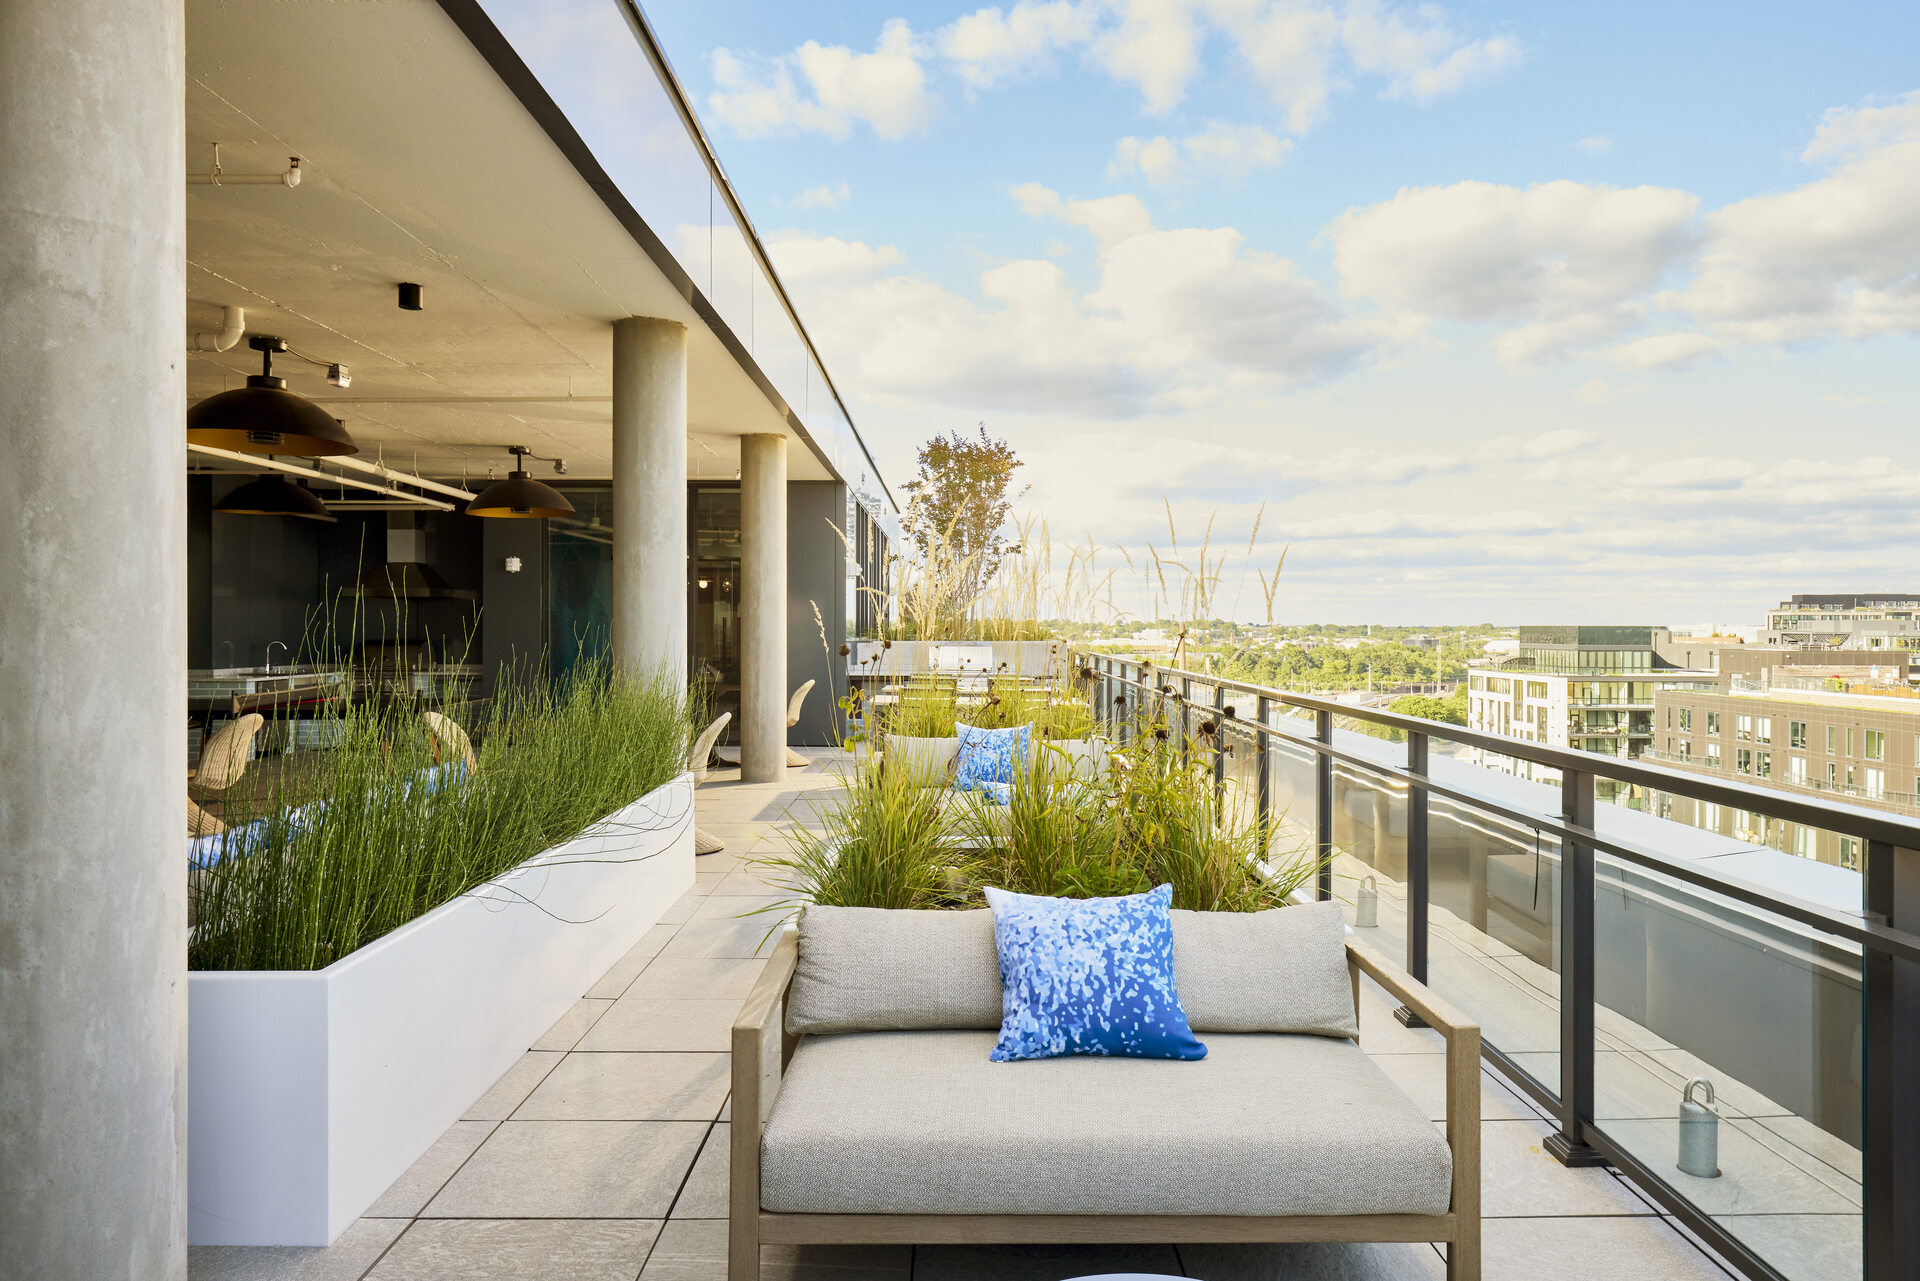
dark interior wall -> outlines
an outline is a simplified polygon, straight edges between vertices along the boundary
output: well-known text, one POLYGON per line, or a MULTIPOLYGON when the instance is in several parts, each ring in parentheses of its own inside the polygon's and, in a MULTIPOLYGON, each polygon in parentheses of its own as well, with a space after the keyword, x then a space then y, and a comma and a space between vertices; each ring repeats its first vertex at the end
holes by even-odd
MULTIPOLYGON (((275 665, 308 658, 334 645, 356 655, 361 641, 419 646, 439 661, 480 661, 474 601, 430 598, 403 603, 370 598, 359 613, 338 595, 356 583, 363 569, 386 564, 388 512, 350 512, 331 524, 291 518, 227 515, 211 509, 247 476, 195 475, 188 482, 188 580, 189 666, 197 668, 262 666, 272 641, 275 665)), ((427 561, 451 586, 473 590, 481 586, 482 524, 491 523, 453 513, 423 513, 417 518, 427 534, 427 561)))
POLYGON ((810 678, 817 682, 804 705, 800 722, 789 731, 789 741, 796 745, 825 745, 837 742, 839 716, 837 701, 846 691, 845 664, 837 652, 845 640, 846 549, 837 531, 845 522, 846 490, 839 482, 791 482, 788 487, 788 693, 810 678))
POLYGON ((480 654, 484 669, 483 692, 490 696, 503 669, 528 669, 542 662, 548 642, 547 522, 543 520, 490 519, 475 521, 483 526, 481 585, 485 605, 480 618, 480 654), (506 572, 507 558, 519 556, 522 565, 518 573, 506 572))

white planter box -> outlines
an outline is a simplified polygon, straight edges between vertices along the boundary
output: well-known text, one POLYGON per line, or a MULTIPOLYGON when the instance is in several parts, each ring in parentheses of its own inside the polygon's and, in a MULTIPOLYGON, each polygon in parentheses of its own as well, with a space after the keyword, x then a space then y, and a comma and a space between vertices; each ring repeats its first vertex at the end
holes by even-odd
POLYGON ((189 977, 189 1243, 328 1245, 497 1080, 693 883, 693 782, 688 773, 641 799, 582 837, 536 856, 496 880, 428 913, 321 971, 192 972, 189 977))

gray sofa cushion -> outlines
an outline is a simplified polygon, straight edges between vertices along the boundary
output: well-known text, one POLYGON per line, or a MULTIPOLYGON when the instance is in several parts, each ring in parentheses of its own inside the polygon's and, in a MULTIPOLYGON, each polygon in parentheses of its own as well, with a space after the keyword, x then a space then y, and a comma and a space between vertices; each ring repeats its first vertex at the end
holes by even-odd
POLYGON ((1115 1058, 1064 1058, 1001 1064, 988 1061, 995 1036, 984 1032, 898 1032, 806 1039, 793 1056, 762 1141, 761 1203, 767 1211, 798 1213, 1329 1215, 1445 1213, 1450 1201, 1451 1154, 1438 1130, 1353 1042, 1321 1037, 1223 1034, 1208 1038, 1209 1057, 1195 1062, 1115 1058))
POLYGON ((885 741, 884 761, 887 768, 909 771, 935 785, 945 786, 952 776, 957 760, 960 743, 959 737, 912 737, 901 735, 888 735, 885 741))
POLYGON ((1249 913, 1173 911, 1175 981, 1193 1032, 1277 1032, 1356 1037, 1358 1029, 1345 953, 1345 924, 1339 902, 1327 901, 1249 913))
MULTIPOLYGON (((900 911, 812 906, 799 922, 799 960, 787 1008, 787 1030, 797 1035, 911 1029, 998 1029, 1002 1018, 1002 990, 991 911, 900 911)), ((1351 1037, 1359 1034, 1344 953, 1344 926, 1339 905, 1329 901, 1250 914, 1173 911, 1175 981, 1193 1032, 1279 1032, 1351 1037)))
POLYGON ((798 923, 799 956, 786 1011, 786 1030, 797 1035, 897 1029, 999 1029, 1002 1013, 1002 987, 991 911, 900 911, 880 909, 807 906, 798 923))

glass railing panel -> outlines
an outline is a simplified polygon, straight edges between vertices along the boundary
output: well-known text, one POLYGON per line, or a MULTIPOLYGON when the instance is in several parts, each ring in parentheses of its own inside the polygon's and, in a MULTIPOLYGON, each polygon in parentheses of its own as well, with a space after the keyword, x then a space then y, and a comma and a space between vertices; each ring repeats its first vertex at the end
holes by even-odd
MULTIPOLYGON (((1595 860, 1596 1006, 1595 1120, 1602 1132, 1792 1281, 1842 1281, 1862 1275, 1862 968, 1859 948, 1816 929, 1602 854, 1595 860), (1695 1078, 1712 1084, 1713 1110, 1682 1118, 1683 1092, 1695 1078), (1713 1135, 1712 1165, 1703 1164, 1704 1145, 1682 1138, 1682 1128, 1713 1135)), ((1761 849, 1742 856, 1741 879, 1765 883, 1777 876, 1845 878, 1842 869, 1767 864, 1794 856, 1761 849)))
POLYGON ((712 179, 703 155, 617 0, 481 0, 481 5, 576 130, 617 187, 704 293, 712 284, 712 179))
POLYGON ((1269 738, 1264 764, 1268 776, 1270 801, 1269 842, 1270 857, 1290 862, 1299 857, 1311 857, 1316 833, 1316 812, 1314 778, 1314 755, 1311 748, 1277 735, 1269 738))
MULTIPOLYGON (((1429 801, 1428 984, 1481 1024, 1485 1042, 1503 1052, 1551 1094, 1558 1094, 1560 1077, 1560 846, 1556 839, 1529 824, 1450 797, 1432 796, 1429 801)), ((1451 749, 1437 741, 1430 750, 1437 754, 1451 749)))
POLYGON ((753 283, 753 336, 752 349, 755 361, 794 412, 803 414, 805 406, 807 354, 797 330, 769 276, 755 263, 753 283))
POLYGON ((1407 788, 1395 782, 1384 780, 1361 767, 1336 760, 1333 770, 1333 897, 1340 901, 1355 934, 1398 963, 1406 963, 1407 788))
POLYGON ((754 329, 754 279, 757 273, 754 258, 749 243, 716 183, 712 196, 712 280, 709 299, 723 321, 742 345, 751 349, 754 329))

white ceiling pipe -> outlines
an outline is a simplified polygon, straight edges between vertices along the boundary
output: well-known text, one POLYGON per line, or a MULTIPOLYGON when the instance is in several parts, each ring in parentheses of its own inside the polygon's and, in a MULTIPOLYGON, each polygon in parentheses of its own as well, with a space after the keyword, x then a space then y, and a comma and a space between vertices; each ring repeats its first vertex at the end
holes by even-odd
POLYGON ((223 309, 222 327, 217 332, 203 331, 195 334, 188 350, 199 351, 223 352, 233 348, 244 335, 245 319, 244 307, 228 306, 223 309))
POLYGON ((225 173, 220 164, 217 143, 214 148, 214 162, 211 170, 203 173, 187 173, 186 178, 188 185, 276 185, 290 188, 299 186, 302 177, 301 160, 298 156, 290 157, 288 167, 285 171, 273 173, 225 173))
POLYGON ((472 491, 433 481, 411 474, 393 470, 380 463, 374 463, 346 456, 330 456, 327 460, 329 465, 341 467, 380 477, 392 483, 402 484, 457 498, 463 501, 471 499, 475 495, 472 491))
POLYGON ((336 485, 371 491, 387 498, 402 500, 424 508, 446 511, 454 510, 452 504, 372 483, 336 475, 258 455, 246 454, 203 445, 187 444, 187 450, 191 453, 236 463, 251 471, 270 470, 309 478, 336 485))

